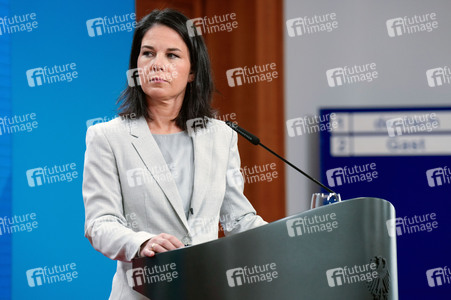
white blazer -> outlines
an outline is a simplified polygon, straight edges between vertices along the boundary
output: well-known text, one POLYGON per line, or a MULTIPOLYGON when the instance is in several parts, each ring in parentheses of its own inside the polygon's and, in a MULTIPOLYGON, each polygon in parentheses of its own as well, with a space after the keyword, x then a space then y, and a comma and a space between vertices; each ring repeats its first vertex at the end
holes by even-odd
POLYGON ((175 236, 185 244, 197 244, 217 239, 219 220, 224 228, 225 236, 237 233, 266 224, 257 214, 243 193, 244 181, 239 171, 240 161, 237 145, 237 134, 222 121, 211 119, 206 128, 200 129, 192 135, 194 148, 194 183, 190 214, 186 217, 180 195, 173 177, 148 127, 146 120, 142 117, 134 120, 118 118, 106 123, 101 123, 90 127, 87 131, 85 161, 83 179, 83 196, 85 208, 85 235, 95 249, 111 259, 118 261, 116 273, 114 277, 110 299, 147 299, 129 287, 125 273, 132 267, 131 260, 135 258, 142 243, 156 235, 164 232, 175 236))

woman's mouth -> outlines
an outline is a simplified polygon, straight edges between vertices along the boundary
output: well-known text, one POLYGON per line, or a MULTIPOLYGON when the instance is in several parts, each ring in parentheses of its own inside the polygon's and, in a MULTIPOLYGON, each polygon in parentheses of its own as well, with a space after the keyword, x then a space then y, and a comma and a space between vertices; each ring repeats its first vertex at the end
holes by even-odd
POLYGON ((151 81, 149 82, 156 83, 168 82, 168 81, 161 77, 159 77, 155 76, 157 77, 153 77, 149 80, 151 81))

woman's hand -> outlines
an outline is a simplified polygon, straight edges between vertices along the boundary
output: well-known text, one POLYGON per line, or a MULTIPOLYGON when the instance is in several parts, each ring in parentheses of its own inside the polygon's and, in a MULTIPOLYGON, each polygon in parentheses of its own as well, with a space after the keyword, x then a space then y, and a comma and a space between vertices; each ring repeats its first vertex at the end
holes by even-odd
POLYGON ((146 256, 151 257, 158 253, 164 252, 184 247, 184 244, 178 239, 174 236, 165 233, 161 233, 142 244, 140 250, 140 257, 146 256))

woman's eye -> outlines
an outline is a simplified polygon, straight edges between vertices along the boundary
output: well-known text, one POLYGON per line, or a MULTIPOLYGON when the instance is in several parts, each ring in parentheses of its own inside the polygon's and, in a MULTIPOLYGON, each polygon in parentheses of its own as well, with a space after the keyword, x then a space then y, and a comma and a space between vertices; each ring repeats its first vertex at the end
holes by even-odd
POLYGON ((178 58, 179 56, 173 53, 169 53, 167 56, 170 58, 178 58))
POLYGON ((153 56, 153 52, 147 51, 145 51, 141 54, 144 56, 153 56))

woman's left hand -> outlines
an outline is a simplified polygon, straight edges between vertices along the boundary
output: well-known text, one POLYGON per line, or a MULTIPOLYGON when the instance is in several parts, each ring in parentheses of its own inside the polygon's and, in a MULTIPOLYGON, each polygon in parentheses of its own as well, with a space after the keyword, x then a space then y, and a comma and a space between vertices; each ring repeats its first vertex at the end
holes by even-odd
POLYGON ((174 236, 166 233, 161 233, 142 244, 140 252, 140 256, 142 257, 146 256, 151 257, 158 253, 169 251, 184 247, 184 244, 178 239, 174 236))

